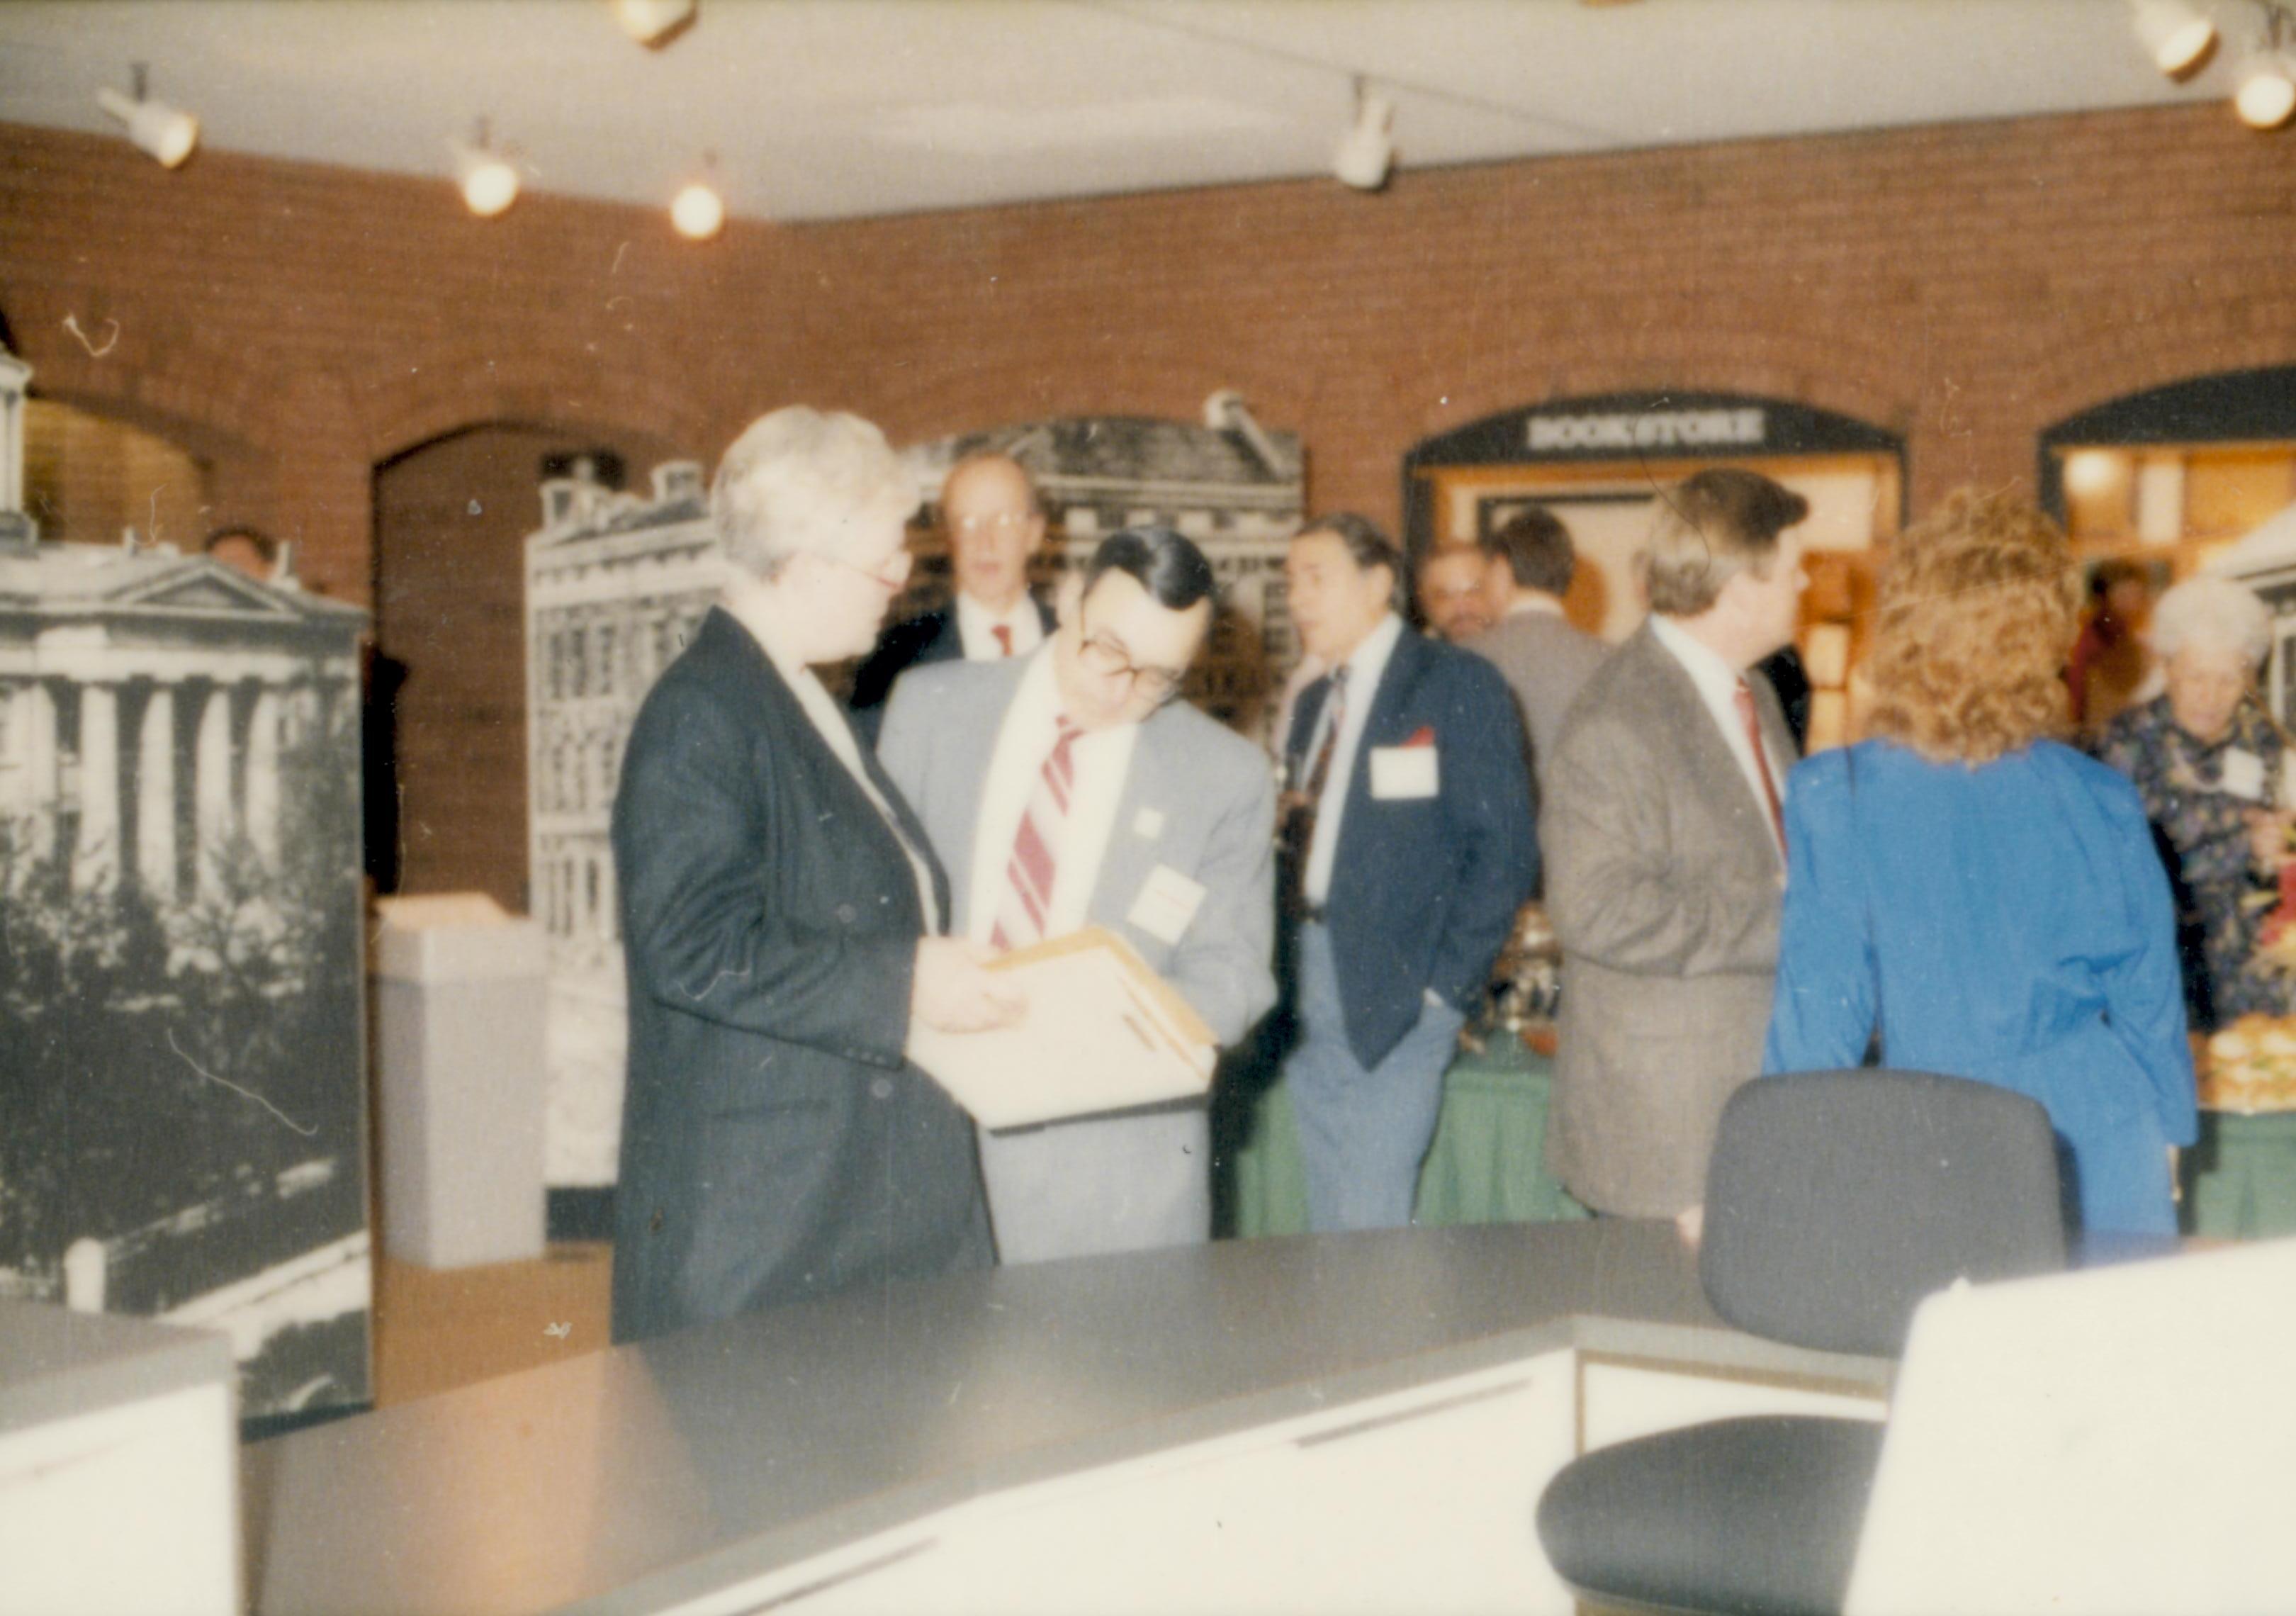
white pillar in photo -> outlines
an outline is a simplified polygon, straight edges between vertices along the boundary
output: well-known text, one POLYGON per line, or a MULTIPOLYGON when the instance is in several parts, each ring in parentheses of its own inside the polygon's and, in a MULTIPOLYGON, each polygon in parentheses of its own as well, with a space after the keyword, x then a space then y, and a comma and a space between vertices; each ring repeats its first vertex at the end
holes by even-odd
POLYGON ((120 758, 118 687, 112 684, 91 683, 81 686, 80 698, 78 822, 73 860, 73 886, 78 890, 95 890, 116 880, 120 870, 120 758))
POLYGON ((250 841, 266 867, 277 868, 281 849, 281 788, 280 759, 283 704, 280 687, 266 685, 258 691, 252 707, 247 741, 246 774, 246 826, 250 841))
POLYGON ((23 808, 29 817, 30 855, 42 858, 53 850, 58 793, 59 766, 55 700, 46 682, 36 679, 20 693, 19 713, 25 734, 23 808))
POLYGON ((234 805, 231 690, 218 685, 207 689, 197 726, 193 760, 193 794, 196 860, 201 897, 220 896, 222 887, 223 857, 235 829, 234 805))
POLYGON ((176 895, 177 873, 175 693, 173 686, 159 684, 152 689, 142 714, 138 741, 135 871, 145 891, 160 899, 172 898, 176 895))

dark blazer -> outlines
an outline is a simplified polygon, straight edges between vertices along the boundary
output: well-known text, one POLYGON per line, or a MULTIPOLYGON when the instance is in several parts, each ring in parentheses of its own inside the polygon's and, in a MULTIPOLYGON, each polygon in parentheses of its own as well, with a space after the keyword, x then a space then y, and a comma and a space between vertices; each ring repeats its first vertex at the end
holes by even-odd
MULTIPOLYGON (((873 747, 882 720, 884 705, 898 676, 913 665, 962 660, 964 652, 953 599, 939 609, 899 622, 884 630, 875 648, 857 669, 849 702, 857 729, 873 747)), ((1045 635, 1049 638, 1056 628, 1056 613, 1040 595, 1033 595, 1045 635)))
MULTIPOLYGON (((912 868, 891 829, 809 721, 795 695, 748 631, 716 610, 646 698, 631 734, 611 824, 628 976, 629 1053, 616 1211, 612 1334, 619 1342, 859 1284, 988 1266, 993 1254, 969 1119, 904 1055, 915 946, 925 926, 912 868)), ((862 758, 917 848, 928 846, 922 829, 865 747, 862 758)), ((947 879, 933 863, 933 882, 947 913, 947 879)))
MULTIPOLYGON (((1471 1015, 1519 910, 1537 885, 1538 865, 1534 805, 1521 723, 1507 685, 1491 663, 1405 628, 1380 680, 1353 764, 1324 910, 1346 1009, 1348 1038, 1358 1061, 1368 1068, 1388 1054, 1418 1020, 1428 988, 1471 1015), (1375 748, 1399 746, 1423 730, 1431 731, 1438 758, 1438 789, 1434 797, 1382 800, 1371 793, 1372 753, 1375 748)), ((1287 743, 1286 778, 1296 783, 1307 774, 1305 753, 1330 686, 1321 679, 1302 693, 1287 743)))

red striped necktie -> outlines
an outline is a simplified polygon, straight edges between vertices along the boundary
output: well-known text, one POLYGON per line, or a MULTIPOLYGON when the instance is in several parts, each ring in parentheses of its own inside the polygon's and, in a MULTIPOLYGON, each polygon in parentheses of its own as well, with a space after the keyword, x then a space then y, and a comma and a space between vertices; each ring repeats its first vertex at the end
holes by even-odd
POLYGON ((1734 697, 1738 711, 1751 745, 1771 824, 1780 848, 1784 846, 1781 803, 1756 710, 1755 699, 1748 683, 1741 677, 1735 687, 1734 697))
POLYGON ((1006 869, 1006 882, 997 909, 989 941, 999 950, 1023 947, 1044 939, 1048 931, 1059 855, 1067 824, 1075 781, 1073 747, 1083 732, 1064 714, 1057 719, 1057 734, 1022 816, 1006 869))

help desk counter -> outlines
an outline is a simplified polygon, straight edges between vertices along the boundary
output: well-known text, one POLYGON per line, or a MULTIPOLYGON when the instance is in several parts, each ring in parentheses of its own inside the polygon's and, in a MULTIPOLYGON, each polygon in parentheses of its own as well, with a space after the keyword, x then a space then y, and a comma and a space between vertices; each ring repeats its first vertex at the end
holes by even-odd
POLYGON ((1571 1610, 1536 1544, 1530 1513, 1545 1481, 1577 1451, 1692 1420, 1761 1409, 1881 1415, 1890 1366, 1772 1344, 1729 1329, 1711 1313, 1670 1225, 1607 1220, 1275 1239, 1010 1268, 781 1309, 559 1364, 253 1446, 245 1452, 243 1504, 252 1608, 301 1616, 346 1612, 893 1611, 1571 1610))

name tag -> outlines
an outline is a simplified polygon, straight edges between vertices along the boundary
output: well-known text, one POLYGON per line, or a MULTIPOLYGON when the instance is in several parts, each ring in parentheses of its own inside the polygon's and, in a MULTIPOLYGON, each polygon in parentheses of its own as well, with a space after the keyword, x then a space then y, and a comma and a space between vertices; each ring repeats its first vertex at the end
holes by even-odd
POLYGON ((1160 864, 1152 870, 1142 887, 1126 921, 1162 943, 1177 947, 1204 898, 1206 888, 1170 866, 1160 864))
POLYGON ((1433 745, 1374 747, 1370 759, 1370 782, 1372 797, 1382 800, 1430 799, 1439 794, 1439 752, 1433 745))
POLYGON ((2227 751, 2223 761, 2220 786, 2225 792, 2248 801, 2262 801, 2266 791, 2266 772, 2261 759, 2255 754, 2243 749, 2234 748, 2227 751))

